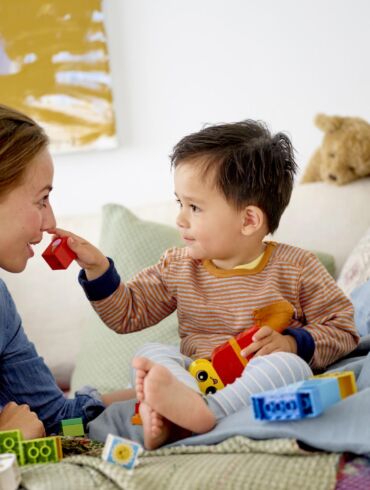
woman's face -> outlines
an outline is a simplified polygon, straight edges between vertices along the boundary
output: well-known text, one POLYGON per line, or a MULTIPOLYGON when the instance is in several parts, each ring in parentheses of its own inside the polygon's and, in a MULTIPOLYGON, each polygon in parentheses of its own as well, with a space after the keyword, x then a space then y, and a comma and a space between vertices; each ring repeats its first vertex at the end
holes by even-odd
POLYGON ((51 157, 47 149, 43 149, 33 158, 24 176, 23 183, 8 193, 0 201, 0 267, 10 272, 20 272, 24 270, 28 261, 34 254, 31 246, 40 242, 44 231, 55 228, 56 224, 52 209, 49 200, 49 194, 52 188, 53 174, 53 166, 51 157))

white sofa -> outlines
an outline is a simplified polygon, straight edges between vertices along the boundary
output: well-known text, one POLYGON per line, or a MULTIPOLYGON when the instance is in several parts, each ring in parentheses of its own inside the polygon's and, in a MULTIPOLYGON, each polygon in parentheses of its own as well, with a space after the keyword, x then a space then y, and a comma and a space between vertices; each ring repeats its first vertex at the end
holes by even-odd
MULTIPOLYGON (((65 271, 52 271, 40 255, 51 239, 46 236, 38 249, 39 254, 30 261, 25 272, 18 274, 0 273, 11 292, 21 315, 26 332, 52 370, 60 385, 67 389, 80 344, 82 330, 89 312, 90 307, 77 281, 78 267, 75 262, 65 271)), ((294 189, 292 199, 273 238, 305 248, 330 254, 335 258, 337 277, 347 257, 370 226, 370 179, 363 179, 345 186, 337 187, 322 183, 298 185, 294 189)), ((100 214, 59 217, 58 222, 59 227, 71 230, 98 245, 101 221, 100 214)), ((177 209, 174 201, 147 206, 133 211, 141 218, 174 225, 177 209)))

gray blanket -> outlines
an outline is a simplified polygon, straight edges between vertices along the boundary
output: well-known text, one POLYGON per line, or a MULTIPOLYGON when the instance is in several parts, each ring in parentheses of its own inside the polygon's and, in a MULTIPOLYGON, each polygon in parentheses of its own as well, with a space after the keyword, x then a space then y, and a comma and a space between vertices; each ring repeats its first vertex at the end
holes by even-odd
MULTIPOLYGON (((359 392, 343 400, 318 417, 296 421, 272 422, 263 422, 254 420, 251 408, 246 408, 220 421, 211 432, 186 438, 176 442, 171 446, 217 444, 232 436, 241 435, 255 439, 292 438, 301 441, 311 447, 327 451, 338 452, 349 451, 358 454, 370 454, 370 336, 362 339, 358 349, 352 353, 352 357, 347 358, 332 366, 329 370, 354 370, 359 392)), ((114 403, 89 425, 89 438, 104 442, 107 434, 111 433, 143 443, 142 426, 131 425, 131 417, 134 412, 134 401, 114 403)))

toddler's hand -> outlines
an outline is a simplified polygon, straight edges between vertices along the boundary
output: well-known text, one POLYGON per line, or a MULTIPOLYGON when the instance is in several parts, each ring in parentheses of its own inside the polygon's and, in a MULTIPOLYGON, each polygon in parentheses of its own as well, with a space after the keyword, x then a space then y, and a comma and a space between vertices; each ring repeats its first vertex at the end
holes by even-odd
POLYGON ((109 261, 100 250, 81 237, 60 228, 49 231, 57 237, 68 237, 67 243, 69 247, 77 256, 76 262, 84 269, 88 280, 92 280, 101 276, 109 267, 109 261))
POLYGON ((252 343, 247 347, 241 351, 241 355, 246 358, 251 355, 257 356, 270 354, 274 352, 286 352, 297 353, 297 345, 293 336, 287 335, 283 335, 267 326, 263 326, 254 334, 252 343))

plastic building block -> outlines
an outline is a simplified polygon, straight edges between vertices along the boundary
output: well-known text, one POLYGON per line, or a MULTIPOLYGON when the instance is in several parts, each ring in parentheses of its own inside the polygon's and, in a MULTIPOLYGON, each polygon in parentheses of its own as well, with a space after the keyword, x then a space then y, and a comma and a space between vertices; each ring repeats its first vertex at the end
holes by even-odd
POLYGON ((194 376, 198 383, 200 389, 205 395, 214 393, 218 390, 224 388, 224 385, 210 361, 206 359, 199 359, 192 362, 189 367, 189 372, 194 376))
POLYGON ((22 465, 46 463, 59 462, 62 458, 62 453, 61 440, 59 436, 52 436, 38 439, 34 439, 25 441, 22 441, 23 451, 23 460, 22 465))
POLYGON ((65 419, 61 421, 61 426, 63 435, 66 436, 84 436, 85 432, 84 433, 84 428, 82 418, 72 418, 70 419, 65 419))
POLYGON ((62 459, 62 453, 61 440, 59 436, 54 436, 24 441, 21 433, 18 429, 13 431, 6 431, 0 432, 0 453, 14 453, 17 458, 18 464, 21 465, 41 463, 56 462, 62 459))
POLYGON ((67 242, 68 237, 60 237, 52 241, 43 253, 42 256, 49 265, 53 270, 64 269, 68 268, 72 261, 77 257, 75 253, 68 247, 67 242))
POLYGON ((108 434, 105 443, 102 454, 102 459, 108 462, 117 464, 126 468, 127 469, 132 469, 136 465, 138 461, 138 457, 141 453, 143 449, 141 445, 130 440, 126 439, 110 434, 108 434))
POLYGON ((22 464, 23 458, 23 449, 21 443, 23 437, 20 430, 14 430, 10 431, 4 431, 0 432, 0 453, 11 453, 16 455, 18 462, 18 464, 22 464))
POLYGON ((257 420, 277 421, 280 420, 295 420, 305 418, 315 417, 334 404, 341 400, 338 382, 335 378, 324 378, 322 379, 312 379, 292 384, 282 388, 261 393, 251 396, 254 416, 257 420))
POLYGON ((192 362, 189 368, 189 372, 196 378, 199 387, 203 394, 207 394, 214 393, 228 384, 234 382, 236 378, 240 376, 252 355, 245 359, 241 354, 241 350, 245 348, 252 343, 252 338, 259 328, 265 325, 281 333, 289 324, 294 312, 293 307, 287 300, 279 301, 258 309, 253 313, 256 324, 255 326, 231 338, 223 344, 215 348, 211 356, 211 361, 204 359, 199 359, 192 362))
POLYGON ((337 379, 338 381, 340 393, 342 399, 343 399, 358 392, 357 387, 355 376, 353 371, 338 371, 332 372, 324 373, 320 375, 316 375, 313 379, 318 378, 324 378, 333 377, 337 379))
POLYGON ((0 454, 0 490, 16 490, 19 486, 21 482, 21 478, 17 462, 16 454, 9 453, 7 454, 0 454))
POLYGON ((258 331, 259 327, 252 327, 252 328, 237 335, 238 336, 233 337, 213 351, 211 358, 212 365, 225 386, 235 381, 235 379, 241 375, 248 361, 248 360, 241 355, 241 350, 251 344, 253 335, 258 331))
POLYGON ((134 414, 131 418, 131 421, 132 425, 142 425, 142 422, 141 417, 139 411, 140 402, 136 402, 138 403, 135 403, 135 410, 134 414))

